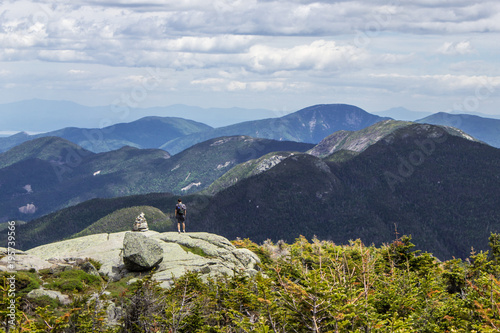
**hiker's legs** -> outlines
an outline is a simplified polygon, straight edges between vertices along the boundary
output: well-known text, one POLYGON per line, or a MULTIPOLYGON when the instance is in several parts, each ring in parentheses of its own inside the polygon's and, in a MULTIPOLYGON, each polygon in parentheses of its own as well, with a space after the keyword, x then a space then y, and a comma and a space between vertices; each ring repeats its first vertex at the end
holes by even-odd
POLYGON ((185 223, 183 222, 182 224, 183 228, 183 232, 185 232, 185 223))
POLYGON ((180 233, 181 232, 180 223, 179 221, 178 223, 178 232, 180 233))

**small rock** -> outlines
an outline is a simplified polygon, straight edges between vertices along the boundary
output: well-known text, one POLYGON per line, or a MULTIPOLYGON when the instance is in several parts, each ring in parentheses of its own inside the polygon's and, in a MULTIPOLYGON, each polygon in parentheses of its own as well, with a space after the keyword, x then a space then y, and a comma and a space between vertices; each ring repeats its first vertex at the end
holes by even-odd
POLYGON ((58 291, 49 290, 43 289, 39 288, 41 289, 35 289, 29 292, 27 295, 28 298, 37 298, 45 296, 47 296, 53 299, 58 299, 61 304, 66 305, 70 304, 71 302, 69 296, 63 294, 58 291))
POLYGON ((81 269, 87 273, 94 276, 100 277, 100 275, 98 271, 94 266, 92 263, 87 261, 87 262, 82 263, 80 266, 81 269))
POLYGON ((50 273, 53 274, 61 273, 61 272, 73 269, 73 266, 68 264, 54 264, 50 269, 50 273))
POLYGON ((108 326, 115 326, 119 325, 119 321, 122 319, 123 315, 123 308, 118 306, 112 302, 109 302, 109 304, 106 309, 106 317, 105 321, 108 326))

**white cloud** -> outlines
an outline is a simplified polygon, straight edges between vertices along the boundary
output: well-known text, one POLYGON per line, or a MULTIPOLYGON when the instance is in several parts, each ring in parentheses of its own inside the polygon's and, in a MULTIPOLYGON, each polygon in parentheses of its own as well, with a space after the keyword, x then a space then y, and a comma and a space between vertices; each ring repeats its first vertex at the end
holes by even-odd
POLYGON ((278 48, 262 45, 256 45, 251 47, 248 55, 251 69, 260 72, 274 72, 284 70, 337 70, 341 67, 352 67, 368 61, 369 55, 365 50, 357 48, 353 46, 340 46, 334 41, 317 40, 307 45, 300 45, 290 48, 278 48))
POLYGON ((73 50, 41 50, 38 54, 39 58, 43 60, 49 61, 68 62, 72 62, 89 61, 93 59, 84 52, 81 52, 73 50))
POLYGON ((461 41, 459 42, 445 42, 437 51, 442 54, 447 55, 462 55, 475 53, 477 52, 473 47, 470 42, 471 41, 461 41))
POLYGON ((72 70, 68 70, 68 72, 69 74, 78 76, 81 75, 87 74, 90 73, 84 70, 70 69, 72 70))
POLYGON ((376 78, 381 86, 391 86, 394 91, 411 91, 418 93, 430 95, 453 94, 463 95, 466 94, 475 94, 476 91, 486 89, 492 93, 500 90, 500 76, 479 76, 457 75, 448 74, 440 75, 414 75, 392 74, 373 74, 369 77, 376 78))
POLYGON ((248 47, 254 39, 252 36, 224 35, 219 36, 205 37, 186 36, 174 39, 166 40, 155 42, 150 41, 146 43, 140 43, 141 46, 157 50, 170 52, 175 51, 181 52, 208 53, 229 53, 240 52, 248 47))

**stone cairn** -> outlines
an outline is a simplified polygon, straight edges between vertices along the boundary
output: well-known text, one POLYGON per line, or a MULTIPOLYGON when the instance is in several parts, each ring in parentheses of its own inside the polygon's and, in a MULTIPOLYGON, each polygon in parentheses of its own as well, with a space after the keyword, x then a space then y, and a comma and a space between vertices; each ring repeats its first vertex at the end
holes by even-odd
POLYGON ((136 219, 133 226, 133 231, 140 231, 144 232, 149 230, 148 226, 147 221, 143 212, 141 212, 141 213, 136 219))

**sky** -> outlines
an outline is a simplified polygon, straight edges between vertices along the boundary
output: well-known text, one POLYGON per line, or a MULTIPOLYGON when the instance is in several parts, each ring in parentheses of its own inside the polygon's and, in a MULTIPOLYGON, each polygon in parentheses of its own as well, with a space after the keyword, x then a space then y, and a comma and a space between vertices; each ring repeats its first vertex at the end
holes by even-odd
POLYGON ((35 98, 71 101, 90 106, 107 105, 126 105, 130 107, 145 107, 183 104, 206 107, 269 108, 278 114, 294 111, 314 104, 331 103, 353 104, 371 112, 402 106, 412 110, 436 112, 456 110, 500 115, 500 2, 464 0, 369 0, 347 1, 271 0, 127 0, 17 1, 3 0, 0 5, 0 104, 35 98))

